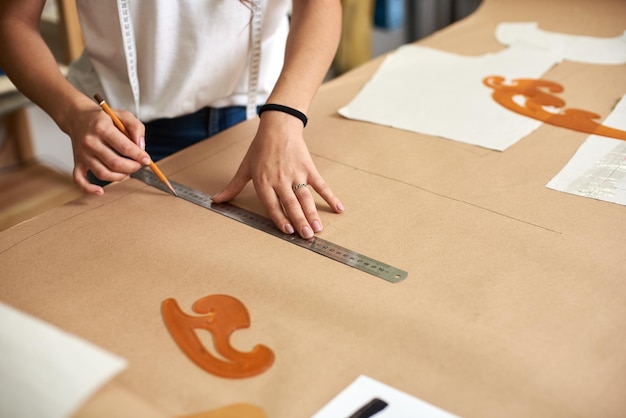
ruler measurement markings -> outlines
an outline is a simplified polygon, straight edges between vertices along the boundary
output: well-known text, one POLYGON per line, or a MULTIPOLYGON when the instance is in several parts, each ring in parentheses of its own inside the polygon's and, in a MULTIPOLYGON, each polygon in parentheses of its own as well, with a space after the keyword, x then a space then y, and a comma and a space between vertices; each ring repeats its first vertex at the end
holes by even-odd
MULTIPOLYGON (((276 227, 271 219, 228 203, 213 203, 210 196, 176 182, 170 181, 180 198, 207 209, 296 245, 326 257, 393 283, 401 282, 409 273, 318 237, 308 240, 296 235, 285 234, 276 227)), ((151 171, 144 168, 130 176, 169 194, 170 192, 151 171)))

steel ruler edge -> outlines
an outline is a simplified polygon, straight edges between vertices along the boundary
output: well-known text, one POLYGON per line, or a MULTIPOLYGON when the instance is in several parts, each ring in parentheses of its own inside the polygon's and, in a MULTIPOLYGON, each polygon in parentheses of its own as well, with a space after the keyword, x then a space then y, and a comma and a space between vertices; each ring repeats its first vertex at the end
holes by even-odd
MULTIPOLYGON (((407 278, 407 272, 369 257, 353 251, 318 237, 307 240, 296 234, 285 234, 276 227, 271 219, 239 207, 229 203, 214 203, 210 196, 174 181, 170 181, 179 197, 185 200, 242 223, 286 241, 377 277, 392 283, 397 283, 407 278)), ((158 189, 171 194, 165 185, 158 179, 154 173, 146 168, 142 168, 130 176, 158 189)))

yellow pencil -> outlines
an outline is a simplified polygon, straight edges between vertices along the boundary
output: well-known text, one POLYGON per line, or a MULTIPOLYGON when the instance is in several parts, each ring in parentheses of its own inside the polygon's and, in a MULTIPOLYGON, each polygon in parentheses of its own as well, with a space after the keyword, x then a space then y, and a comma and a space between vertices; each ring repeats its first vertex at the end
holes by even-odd
MULTIPOLYGON (((100 95, 96 94, 94 97, 95 99, 101 107, 111 118, 116 127, 125 135, 130 139, 130 136, 128 132, 122 122, 119 118, 100 95)), ((166 177, 152 160, 150 160, 149 166, 156 175, 168 188, 176 197, 177 194, 167 178, 166 177)))

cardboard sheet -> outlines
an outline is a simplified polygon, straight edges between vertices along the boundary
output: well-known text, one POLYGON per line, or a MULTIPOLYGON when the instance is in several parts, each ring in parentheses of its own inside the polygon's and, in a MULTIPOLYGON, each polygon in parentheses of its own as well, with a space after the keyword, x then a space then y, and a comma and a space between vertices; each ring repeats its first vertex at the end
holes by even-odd
POLYGON ((126 367, 126 361, 98 347, 11 307, 3 303, 0 303, 0 400, 0 417, 23 418, 37 417, 46 418, 68 418, 104 384, 126 367))
MULTIPOLYGON (((193 415, 239 403, 254 404, 272 418, 311 417, 360 375, 370 376, 413 397, 462 417, 615 417, 626 411, 626 332, 626 269, 623 244, 626 233, 626 211, 624 206, 558 192, 544 187, 567 163, 589 135, 549 125, 541 125, 504 153, 424 134, 342 118, 336 111, 352 100, 382 64, 382 57, 324 84, 313 102, 304 135, 317 168, 347 209, 342 215, 333 213, 318 199, 324 230, 320 237, 408 271, 408 279, 393 285, 130 179, 108 187, 103 197, 88 196, 0 233, 0 300, 127 359, 129 367, 115 378, 116 384, 169 416, 193 415), (230 294, 246 305, 252 326, 232 333, 232 345, 245 352, 261 342, 275 352, 275 364, 257 377, 232 380, 211 375, 193 364, 172 340, 160 312, 162 300, 173 296, 188 313, 193 301, 210 294, 230 294)), ((623 33, 626 2, 609 0, 486 0, 475 15, 420 42, 421 46, 464 56, 479 56, 504 50, 493 35, 499 21, 536 21, 545 31, 612 37, 623 33)), ((257 117, 158 163, 168 178, 210 194, 216 193, 231 179, 256 132, 257 117)), ((605 119, 626 91, 624 65, 594 65, 565 61, 551 68, 544 76, 567 87, 565 99, 570 106, 591 109, 605 119)), ((231 203, 265 214, 251 184, 231 203)))
POLYGON ((560 56, 564 59, 583 63, 598 64, 626 64, 626 30, 622 35, 614 37, 595 37, 557 33, 541 30, 536 22, 503 22, 498 25, 496 32, 496 38, 505 45, 523 44, 554 53, 560 56))
MULTIPOLYGON (((549 188, 573 194, 626 205, 626 141, 596 135, 592 135, 584 142, 564 168, 547 184, 549 188)), ((624 96, 613 111, 604 121, 604 125, 626 131, 626 96, 624 96)))
POLYGON ((338 112, 345 117, 446 138, 500 151, 504 150, 539 127, 540 122, 515 114, 495 103, 491 96, 492 91, 482 83, 484 78, 494 75, 502 76, 509 80, 516 78, 539 78, 560 61, 559 56, 550 52, 518 45, 497 53, 474 56, 462 56, 419 46, 412 45, 402 47, 387 58, 372 78, 352 101, 338 112))

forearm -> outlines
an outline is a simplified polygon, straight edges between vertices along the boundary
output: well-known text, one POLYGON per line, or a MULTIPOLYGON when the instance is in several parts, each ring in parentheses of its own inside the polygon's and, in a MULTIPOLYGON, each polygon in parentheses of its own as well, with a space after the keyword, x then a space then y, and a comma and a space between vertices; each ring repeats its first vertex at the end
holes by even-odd
POLYGON ((39 18, 35 15, 40 12, 40 5, 25 6, 26 2, 22 3, 8 0, 0 8, 0 43, 3 52, 0 57, 0 65, 18 89, 51 116, 63 131, 67 132, 68 128, 67 123, 68 116, 76 113, 81 107, 96 105, 71 85, 60 72, 54 56, 41 36, 39 30, 39 18))
POLYGON ((285 63, 278 81, 267 102, 287 105, 306 113, 315 94, 327 73, 336 52, 341 33, 341 5, 339 0, 294 0, 290 32, 285 53, 285 63))

